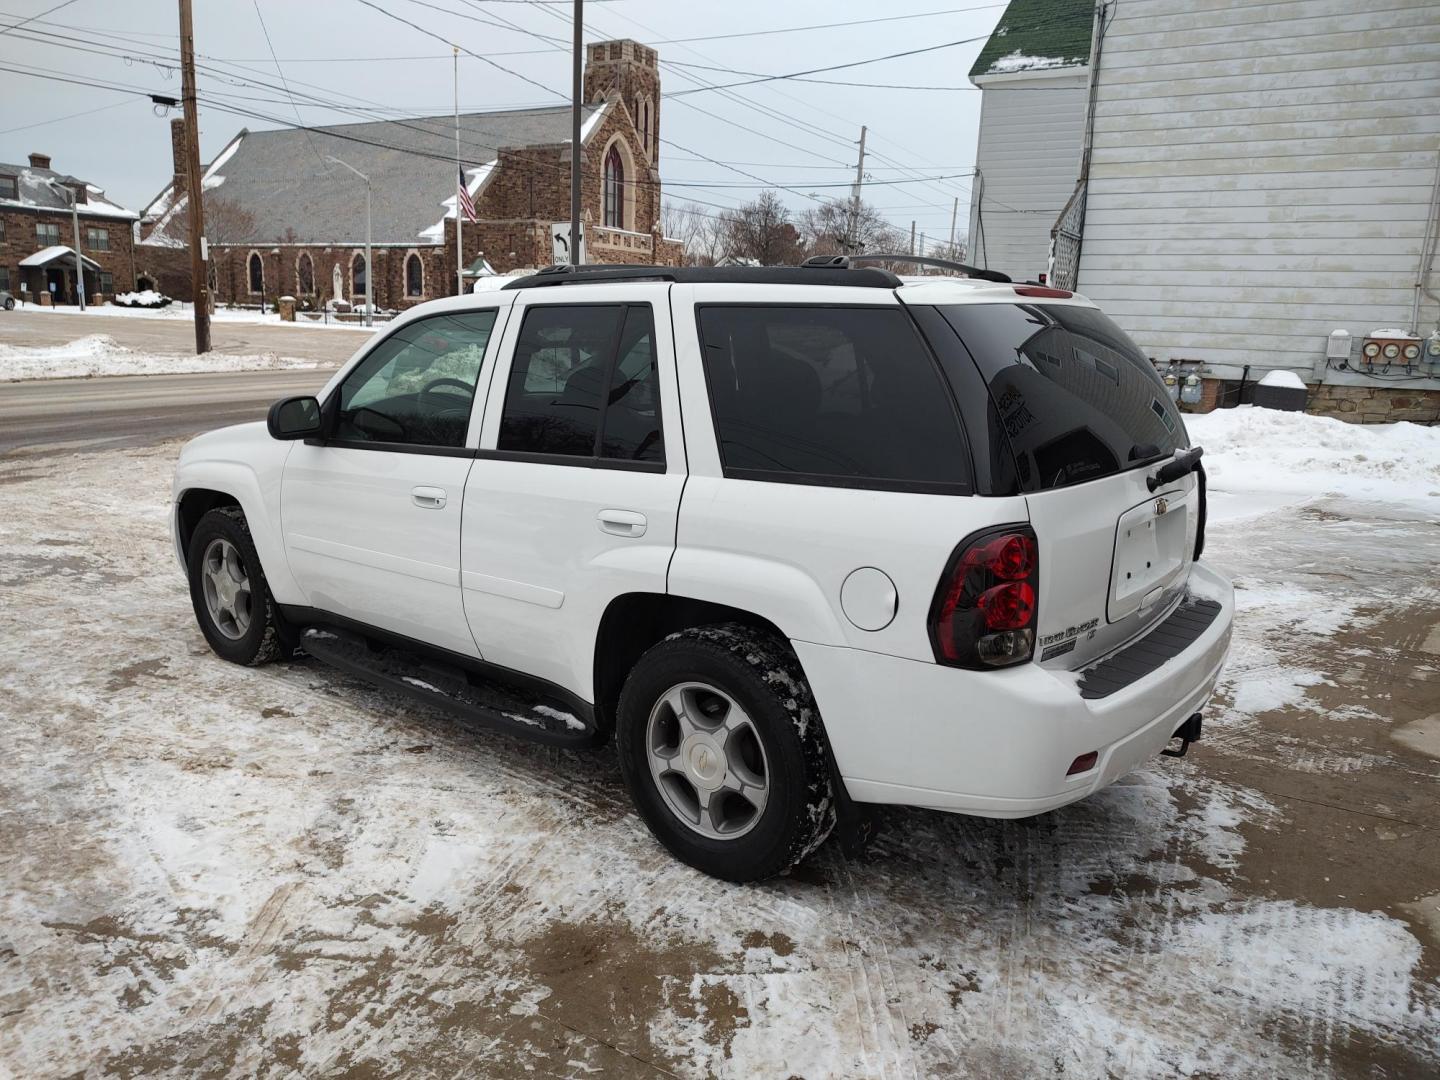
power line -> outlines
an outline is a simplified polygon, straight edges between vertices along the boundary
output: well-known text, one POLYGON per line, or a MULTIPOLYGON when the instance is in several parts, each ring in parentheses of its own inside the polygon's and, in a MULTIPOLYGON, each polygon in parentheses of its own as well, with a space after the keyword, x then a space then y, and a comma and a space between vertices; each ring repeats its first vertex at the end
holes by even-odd
POLYGON ((42 18, 74 3, 77 0, 62 0, 62 2, 35 15, 23 18, 17 22, 0 28, 0 35, 42 18))
POLYGON ((116 108, 122 105, 129 104, 129 100, 122 100, 99 107, 57 117, 8 129, 0 130, 0 136, 40 127, 116 108))

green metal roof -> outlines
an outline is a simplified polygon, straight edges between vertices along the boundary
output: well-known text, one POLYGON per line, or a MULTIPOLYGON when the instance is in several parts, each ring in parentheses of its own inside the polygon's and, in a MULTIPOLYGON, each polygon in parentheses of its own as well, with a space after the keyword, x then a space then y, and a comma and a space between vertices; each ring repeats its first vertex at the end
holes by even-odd
POLYGON ((971 77, 1050 68, 1083 66, 1088 64, 1095 4, 1093 0, 1011 0, 988 41, 982 49, 969 73, 971 77))

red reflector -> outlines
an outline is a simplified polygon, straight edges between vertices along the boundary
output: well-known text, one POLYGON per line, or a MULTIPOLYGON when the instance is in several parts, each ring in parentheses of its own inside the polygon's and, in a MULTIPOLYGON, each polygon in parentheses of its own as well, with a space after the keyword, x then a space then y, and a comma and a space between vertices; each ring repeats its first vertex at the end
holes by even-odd
POLYGON ((1045 298, 1069 298, 1073 296, 1072 292, 1065 290, 1039 286, 1015 286, 1014 290, 1018 295, 1030 297, 1045 298))
POLYGON ((1034 614, 1035 596, 1033 588, 1025 581, 998 585, 981 594, 976 604, 982 613, 988 630, 1015 630, 1028 626, 1034 614))
POLYGON ((1098 752, 1093 751, 1077 757, 1067 771, 1067 776, 1087 772, 1095 766, 1098 760, 1098 752))

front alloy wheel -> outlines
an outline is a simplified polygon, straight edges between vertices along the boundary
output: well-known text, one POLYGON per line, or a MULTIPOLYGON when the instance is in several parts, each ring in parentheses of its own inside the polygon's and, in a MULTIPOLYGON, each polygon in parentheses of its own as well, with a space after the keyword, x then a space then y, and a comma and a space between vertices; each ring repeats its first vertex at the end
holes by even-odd
POLYGON ((227 638, 236 641, 243 639, 251 623, 253 599, 250 581, 237 548, 227 539, 218 536, 208 545, 202 558, 202 588, 207 609, 215 628, 227 638))

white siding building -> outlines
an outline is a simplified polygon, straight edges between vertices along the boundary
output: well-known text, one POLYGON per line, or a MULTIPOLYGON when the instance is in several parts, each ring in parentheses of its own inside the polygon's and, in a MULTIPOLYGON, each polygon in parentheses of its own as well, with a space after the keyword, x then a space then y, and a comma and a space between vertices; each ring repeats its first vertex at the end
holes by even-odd
MULTIPOLYGON (((1352 366, 1359 366, 1360 340, 1376 328, 1400 328, 1428 335, 1440 317, 1434 297, 1423 297, 1416 317, 1417 280, 1436 285, 1421 252, 1440 167, 1440 4, 1433 0, 1380 0, 1374 9, 1344 0, 1128 0, 1112 7, 1098 56, 1093 142, 1077 287, 1105 308, 1156 360, 1199 360, 1215 378, 1238 379, 1243 369, 1290 368, 1309 382, 1400 391, 1440 390, 1440 380, 1326 368, 1326 336, 1338 328, 1353 334, 1352 366)), ((1328 390, 1319 396, 1336 404, 1347 395, 1328 390)))
POLYGON ((1073 192, 1080 165, 1087 91, 1093 0, 1012 0, 972 69, 969 80, 984 91, 969 219, 969 259, 978 265, 1004 272, 1017 280, 1036 279, 1046 271, 1051 226, 1073 192))

